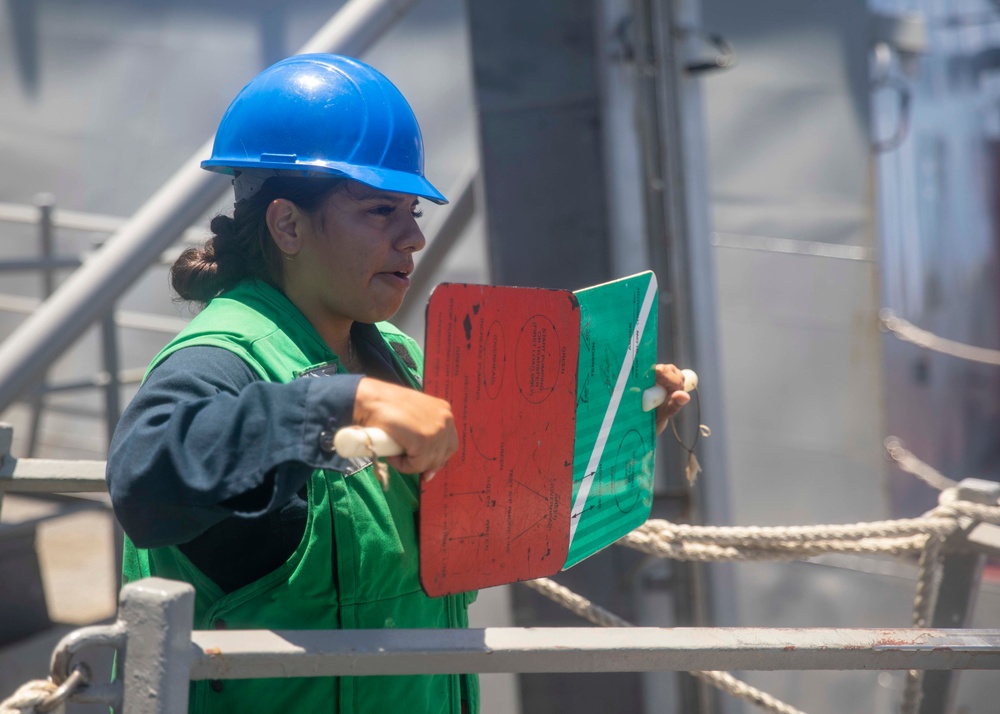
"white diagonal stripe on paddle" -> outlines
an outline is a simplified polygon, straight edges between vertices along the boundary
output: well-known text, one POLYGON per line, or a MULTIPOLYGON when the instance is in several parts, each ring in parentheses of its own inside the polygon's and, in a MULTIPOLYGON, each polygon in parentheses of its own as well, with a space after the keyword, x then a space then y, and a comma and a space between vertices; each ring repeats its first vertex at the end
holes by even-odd
POLYGON ((587 498, 592 487, 597 468, 600 462, 633 364, 657 290, 656 278, 652 275, 633 332, 633 338, 630 342, 621 368, 583 479, 574 502, 571 515, 570 538, 570 549, 582 515, 587 498))

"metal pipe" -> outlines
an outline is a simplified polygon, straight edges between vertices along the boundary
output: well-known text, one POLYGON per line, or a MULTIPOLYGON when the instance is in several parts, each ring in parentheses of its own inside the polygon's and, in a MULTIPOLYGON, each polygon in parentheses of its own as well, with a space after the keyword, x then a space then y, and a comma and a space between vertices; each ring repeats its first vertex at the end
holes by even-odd
MULTIPOLYGON (((121 397, 120 364, 118 341, 118 328, 115 322, 114 307, 113 305, 102 319, 101 328, 102 358, 104 365, 104 373, 108 378, 105 387, 105 419, 108 450, 110 451, 113 436, 121 415, 121 397)), ((124 553, 124 531, 116 517, 111 525, 114 558, 112 564, 112 573, 118 591, 122 585, 122 569, 124 553)))
POLYGON ((21 272, 31 270, 43 271, 43 275, 51 275, 52 271, 59 269, 69 269, 79 267, 82 263, 81 259, 73 257, 44 257, 42 258, 29 258, 11 259, 0 261, 0 272, 21 272))
POLYGON ((9 451, 0 468, 0 492, 15 493, 107 493, 105 477, 106 462, 100 461, 37 459, 10 457, 9 451))
POLYGON ((121 391, 118 342, 116 326, 112 307, 102 320, 101 331, 102 360, 104 365, 104 373, 107 377, 107 381, 104 386, 105 396, 105 411, 106 433, 109 446, 121 414, 121 391))
POLYGON ((53 259, 54 228, 53 223, 53 215, 55 204, 55 199, 53 195, 45 193, 37 196, 36 201, 39 211, 39 244, 41 259, 43 266, 43 296, 47 299, 55 290, 53 269, 48 265, 53 259))
MULTIPOLYGON (((44 299, 48 299, 54 291, 54 273, 51 264, 53 257, 53 213, 55 205, 55 199, 52 194, 45 193, 37 195, 35 200, 38 212, 40 262, 42 271, 42 293, 44 299)), ((44 405, 44 393, 36 391, 32 396, 30 407, 30 414, 27 448, 28 455, 33 456, 37 453, 44 405)), ((48 374, 44 373, 42 379, 41 387, 46 385, 48 374)))
MULTIPOLYGON (((211 154, 211 138, 179 169, 160 191, 153 195, 100 250, 78 270, 30 317, 14 330, 0 346, 0 411, 8 407, 17 397, 36 386, 45 371, 91 324, 102 316, 116 300, 168 246, 213 205, 230 184, 226 177, 200 169, 200 161, 211 154)), ((414 4, 417 0, 350 0, 298 52, 331 52, 358 55, 370 46, 414 4)))
MULTIPOLYGON (((52 224, 54 228, 109 234, 114 233, 120 229, 127 223, 128 219, 110 215, 54 208, 52 215, 52 224)), ((38 221, 38 212, 36 207, 20 204, 0 203, 0 222, 20 223, 35 225, 38 221)), ((203 228, 192 228, 184 232, 183 237, 184 242, 200 243, 204 241, 207 231, 203 228)))
POLYGON ((494 628, 459 630, 422 629, 321 631, 201 630, 192 632, 195 653, 190 675, 193 680, 274 677, 360 676, 465 672, 612 672, 718 670, 885 670, 916 669, 1000 669, 1000 630, 876 629, 820 628, 494 628))
MULTIPOLYGON (((175 334, 186 326, 187 321, 177 317, 123 310, 115 313, 115 322, 119 327, 171 334, 175 334)), ((0 311, 31 315, 43 304, 39 299, 28 297, 0 294, 0 311)))
MULTIPOLYGON (((103 371, 90 377, 66 382, 44 384, 36 388, 32 394, 50 394, 70 392, 91 389, 106 389, 111 379, 111 375, 103 371)), ((120 385, 141 384, 145 374, 146 368, 121 369, 118 374, 118 381, 120 385)))

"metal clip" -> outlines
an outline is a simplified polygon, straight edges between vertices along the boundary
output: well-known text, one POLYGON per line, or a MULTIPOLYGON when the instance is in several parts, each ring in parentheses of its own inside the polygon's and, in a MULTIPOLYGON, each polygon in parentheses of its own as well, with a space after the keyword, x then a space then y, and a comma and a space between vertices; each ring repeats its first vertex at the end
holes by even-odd
POLYGON ((93 647, 110 647, 120 650, 125 640, 124 626, 118 622, 110 625, 100 625, 84 627, 67 634, 56 646, 51 659, 50 670, 50 678, 55 684, 60 685, 69 680, 82 664, 73 664, 73 660, 77 654, 86 649, 93 647))
POLYGON ((693 58, 685 64, 684 69, 690 74, 698 74, 712 71, 725 70, 735 67, 737 63, 737 56, 733 47, 725 37, 718 33, 711 32, 699 27, 678 28, 678 36, 683 37, 696 37, 712 46, 717 54, 709 59, 693 58))
POLYGON ((71 674, 56 690, 43 701, 35 706, 35 711, 44 714, 54 711, 61 706, 69 699, 87 686, 91 680, 91 672, 87 665, 80 663, 75 666, 71 674))

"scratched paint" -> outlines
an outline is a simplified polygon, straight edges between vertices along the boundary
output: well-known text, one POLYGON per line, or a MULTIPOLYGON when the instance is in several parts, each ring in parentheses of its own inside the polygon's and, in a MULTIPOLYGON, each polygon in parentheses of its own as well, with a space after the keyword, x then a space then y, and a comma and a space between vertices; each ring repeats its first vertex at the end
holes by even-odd
POLYGON ((420 533, 421 582, 429 595, 436 596, 551 575, 561 570, 568 550, 577 387, 576 380, 580 328, 578 303, 570 291, 447 284, 439 286, 430 297, 427 313, 425 391, 450 401, 459 437, 459 450, 432 481, 421 486, 420 533))

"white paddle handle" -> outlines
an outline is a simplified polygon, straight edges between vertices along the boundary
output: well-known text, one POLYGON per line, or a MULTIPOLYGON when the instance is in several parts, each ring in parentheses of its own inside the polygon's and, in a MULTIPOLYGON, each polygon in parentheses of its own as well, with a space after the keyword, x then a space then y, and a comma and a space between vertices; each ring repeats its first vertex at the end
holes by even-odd
MULTIPOLYGON (((375 427, 368 428, 356 426, 350 426, 337 431, 334 437, 334 445, 338 454, 346 458, 353 458, 371 456, 372 451, 379 457, 400 455, 404 450, 382 429, 375 427)), ((643 411, 651 411, 664 402, 668 395, 662 387, 656 385, 644 391, 642 398, 643 411)), ((684 391, 689 392, 696 388, 698 383, 697 374, 692 370, 686 369, 681 371, 684 377, 684 391)))
POLYGON ((338 454, 346 458, 371 457, 373 451, 376 456, 393 456, 403 454, 403 449, 382 429, 375 427, 350 426, 338 430, 334 436, 334 445, 338 454))
MULTIPOLYGON (((644 412, 649 412, 656 408, 665 401, 668 395, 665 389, 657 384, 643 391, 642 400, 642 408, 644 412)), ((685 369, 681 372, 684 377, 684 383, 683 388, 685 392, 690 392, 698 386, 698 376, 693 370, 685 369)))

